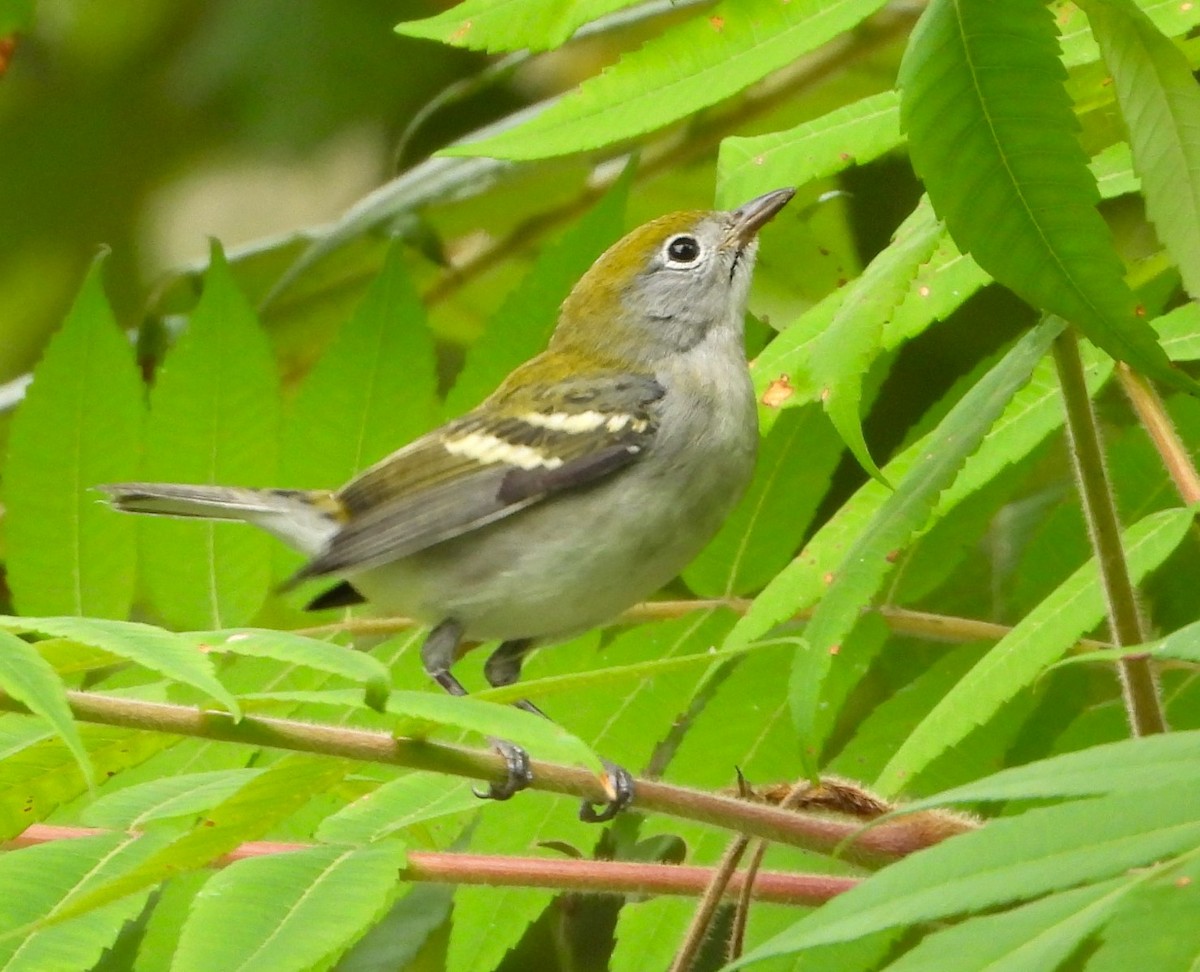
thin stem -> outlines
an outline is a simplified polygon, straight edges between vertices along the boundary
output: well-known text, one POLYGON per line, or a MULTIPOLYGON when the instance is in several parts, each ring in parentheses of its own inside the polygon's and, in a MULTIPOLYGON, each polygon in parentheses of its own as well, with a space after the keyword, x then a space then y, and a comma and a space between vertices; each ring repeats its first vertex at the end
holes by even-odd
MULTIPOLYGON (((1137 645, 1147 640, 1122 544, 1112 488, 1105 467, 1099 429, 1092 406, 1075 330, 1069 326, 1054 341, 1054 358, 1064 401, 1069 444, 1089 531, 1108 607, 1110 627, 1117 646, 1137 645)), ((1126 708, 1134 733, 1139 736, 1166 731, 1166 722, 1152 668, 1147 658, 1129 657, 1118 662, 1126 708)))
MULTIPOLYGON (((399 871, 399 878, 406 881, 497 886, 532 887, 588 893, 697 896, 712 882, 713 868, 605 860, 594 861, 553 859, 413 850, 408 853, 406 865, 399 871)), ((758 875, 753 894, 760 900, 793 905, 817 905, 859 884, 860 878, 769 872, 758 875)), ((23 834, 0 847, 15 849, 51 842, 106 834, 112 831, 94 828, 66 827, 39 824, 30 826, 23 834)), ((307 850, 313 845, 302 843, 248 842, 213 863, 221 867, 246 858, 307 850)), ((736 874, 726 892, 731 895, 742 892, 742 880, 736 874)))
MULTIPOLYGON (((793 810, 802 806, 828 807, 868 820, 874 819, 895 808, 860 787, 843 780, 832 778, 823 779, 820 785, 815 787, 810 779, 804 778, 792 786, 777 805, 780 809, 793 810)), ((756 892, 756 882, 769 842, 761 838, 756 844, 743 875, 743 887, 737 901, 726 954, 727 961, 732 963, 742 956, 751 902, 756 892)))
POLYGON ((1119 363, 1116 372, 1122 387, 1134 408, 1152 443, 1159 454, 1183 502, 1188 505, 1200 503, 1200 476, 1165 407, 1163 401, 1149 381, 1123 363, 1119 363))
POLYGON ((730 894, 752 893, 756 890, 754 874, 743 874, 740 892, 732 891, 738 878, 737 867, 750 841, 746 835, 738 834, 726 849, 716 867, 710 870, 710 879, 702 894, 696 910, 668 972, 690 972, 707 936, 714 917, 723 899, 730 894))
MULTIPOLYGON (((386 733, 260 716, 246 716, 237 721, 227 713, 70 690, 66 695, 73 715, 79 721, 403 766, 487 781, 503 781, 507 775, 503 758, 493 751, 478 751, 430 741, 395 737, 386 733)), ((647 780, 637 780, 633 806, 825 853, 837 853, 850 862, 873 868, 947 838, 946 825, 930 819, 930 814, 916 813, 863 832, 858 822, 789 812, 723 795, 647 780)), ((602 804, 608 797, 600 778, 583 768, 533 761, 533 789, 565 794, 602 804)), ((26 705, 0 693, 0 710, 28 713, 26 705)), ((975 824, 964 821, 951 827, 956 832, 974 829, 975 824)))
MULTIPOLYGON (((1012 631, 1011 627, 993 622, 887 606, 867 609, 866 613, 878 615, 894 633, 952 643, 966 643, 983 640, 1000 640, 1012 631)), ((693 612, 726 609, 743 615, 752 603, 749 599, 730 598, 726 599, 688 599, 645 602, 625 611, 614 623, 624 625, 633 625, 681 617, 693 612)), ((386 636, 404 632, 419 626, 419 622, 403 617, 373 618, 351 618, 331 624, 295 629, 294 633, 314 637, 342 634, 361 636, 386 636)), ((1072 649, 1081 652, 1112 648, 1112 644, 1082 638, 1072 649)), ((792 621, 805 621, 812 615, 810 610, 793 615, 792 621)))

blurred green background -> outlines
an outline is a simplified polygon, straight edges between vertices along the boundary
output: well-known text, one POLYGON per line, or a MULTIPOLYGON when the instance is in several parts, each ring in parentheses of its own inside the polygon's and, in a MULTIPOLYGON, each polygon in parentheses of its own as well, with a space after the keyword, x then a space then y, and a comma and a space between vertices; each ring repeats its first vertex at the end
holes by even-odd
MULTIPOLYGON (((437 13, 438 4, 413 0, 39 0, 27 29, 17 34, 0 92, 0 384, 29 369, 68 305, 88 262, 102 244, 112 248, 107 284, 121 321, 135 325, 150 292, 168 268, 205 258, 209 236, 229 246, 331 219, 393 172, 396 139, 418 108, 453 80, 476 69, 482 58, 430 43, 399 38, 392 29, 398 21, 437 13)), ((417 132, 413 151, 423 153, 506 106, 493 92, 493 108, 479 101, 449 108, 417 132)))
MULTIPOLYGON (((98 247, 108 246, 105 285, 122 326, 143 329, 144 361, 158 357, 161 324, 192 307, 212 237, 227 249, 238 281, 270 331, 287 389, 318 358, 381 264, 386 232, 401 232, 411 244, 407 268, 426 299, 447 387, 463 354, 537 255, 598 198, 624 165, 623 149, 511 167, 428 193, 429 204, 401 207, 403 220, 366 220, 341 246, 275 289, 313 239, 371 192, 457 138, 570 87, 663 28, 665 21, 694 14, 697 0, 660 4, 654 17, 526 60, 513 71, 495 71, 498 59, 398 36, 396 23, 433 15, 451 4, 425 0, 0 0, 0 35, 16 39, 0 91, 0 450, 16 396, 13 381, 30 369, 61 319, 98 247), (421 110, 460 82, 476 86, 418 119, 421 110)), ((668 210, 710 205, 721 138, 787 128, 890 85, 916 11, 903 9, 797 62, 764 84, 644 140, 625 224, 631 226, 668 210)), ((921 191, 905 158, 894 155, 805 186, 786 214, 766 231, 750 310, 779 328, 856 273, 888 240, 921 191)), ((908 423, 956 379, 1013 333, 1013 302, 991 289, 957 313, 984 326, 939 326, 900 355, 883 396, 898 384, 907 391, 868 419, 868 436, 883 450, 900 439, 908 423)), ((849 485, 861 476, 851 462, 843 473, 849 485)), ((752 350, 769 332, 751 330, 752 350)))

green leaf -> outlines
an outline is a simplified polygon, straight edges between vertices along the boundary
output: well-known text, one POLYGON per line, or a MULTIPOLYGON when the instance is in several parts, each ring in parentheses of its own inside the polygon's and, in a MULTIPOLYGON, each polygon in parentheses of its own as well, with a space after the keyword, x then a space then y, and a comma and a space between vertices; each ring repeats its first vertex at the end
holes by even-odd
MULTIPOLYGON (((555 898, 554 892, 538 888, 461 886, 457 890, 444 968, 449 972, 492 972, 508 952, 517 945, 529 927, 555 898)), ((471 846, 474 851, 492 854, 529 855, 550 853, 538 847, 539 842, 551 839, 590 851, 599 836, 599 828, 578 821, 575 803, 570 797, 525 801, 522 814, 513 814, 505 804, 484 803, 471 832, 471 846)))
POLYGON ((120 833, 49 842, 18 850, 9 850, 0 856, 0 967, 7 972, 71 972, 92 968, 105 948, 111 944, 126 922, 136 917, 145 905, 146 893, 126 897, 59 925, 28 931, 33 924, 51 920, 88 892, 128 868, 133 867, 154 847, 152 842, 120 833))
POLYGON ((343 326, 334 342, 306 377, 284 422, 279 485, 296 488, 333 488, 428 430, 435 422, 437 382, 433 342, 426 323, 424 307, 405 268, 403 242, 392 241, 383 266, 350 320, 343 326))
POLYGON ((882 7, 885 0, 809 0, 805 3, 783 4, 775 0, 726 0, 651 40, 600 75, 587 81, 524 125, 492 138, 446 149, 449 154, 490 156, 503 159, 535 159, 589 150, 650 132, 736 93, 855 26, 882 7))
MULTIPOLYGON (((971 257, 961 253, 948 234, 944 231, 929 259, 918 267, 905 293, 885 317, 879 347, 888 351, 924 332, 934 322, 943 320, 992 279, 971 257)), ((821 390, 809 368, 817 338, 831 326, 849 295, 849 287, 835 290, 782 331, 751 364, 757 394, 762 397, 772 383, 786 376, 792 394, 781 404, 791 408, 817 399, 821 390)), ((1128 147, 1122 143, 1099 152, 1090 165, 1105 199, 1137 191, 1138 183, 1132 172, 1128 147)), ((760 419, 766 428, 778 409, 766 409, 760 419)))
POLYGON ((717 205, 723 208, 731 208, 772 187, 800 185, 836 174, 851 166, 865 164, 902 144, 898 93, 891 90, 857 100, 789 130, 748 137, 729 137, 722 140, 719 151, 717 205))
POLYGON ((639 0, 581 0, 568 4, 555 0, 464 0, 439 14, 419 20, 402 22, 395 29, 402 35, 439 41, 446 44, 492 53, 525 49, 540 51, 560 46, 582 25, 608 13, 633 5, 639 0))
POLYGON ((427 692, 401 691, 392 693, 388 700, 387 712, 404 717, 394 730, 399 734, 421 736, 425 729, 420 723, 459 728, 489 736, 508 740, 528 749, 536 756, 552 761, 585 766, 599 772, 602 766, 593 751, 579 739, 548 719, 508 706, 469 697, 455 697, 427 692))
MULTIPOLYGON (((293 755, 276 762, 215 806, 193 830, 167 843, 155 841, 153 851, 135 866, 73 898, 70 904, 48 919, 55 923, 83 914, 155 885, 176 874, 205 866, 245 842, 260 838, 280 821, 290 816, 315 796, 345 777, 346 767, 340 760, 318 760, 311 757, 293 755)), ((146 840, 149 835, 143 834, 137 841, 146 840)))
POLYGON ((316 832, 317 839, 325 842, 360 844, 370 843, 419 823, 440 817, 474 810, 481 806, 470 781, 458 780, 433 772, 413 771, 387 782, 325 819, 316 832))
MULTIPOLYGON (((1096 62, 1101 56, 1094 38, 1090 23, 1081 5, 1071 2, 1060 2, 1055 5, 1056 20, 1059 26, 1063 62, 1068 68, 1096 62)), ((1186 0, 1137 0, 1139 7, 1159 31, 1170 37, 1182 37, 1200 22, 1200 6, 1186 0)))
MULTIPOLYGON (((1020 816, 993 820, 984 828, 951 839, 899 861, 833 901, 742 960, 738 966, 773 955, 786 954, 822 944, 851 940, 884 928, 945 918, 1033 897, 1087 882, 1094 882, 1194 851, 1200 841, 1200 825, 1193 810, 1200 797, 1200 785, 1193 780, 1179 787, 1117 794, 1028 811, 1020 816)), ((1143 880, 1148 875, 1133 875, 1125 880, 1143 880)))
POLYGON ((206 972, 213 969, 235 969, 239 972, 303 972, 336 957, 381 914, 396 890, 398 872, 405 862, 404 847, 393 840, 362 848, 318 847, 238 861, 213 876, 198 893, 182 931, 172 968, 178 972, 206 972))
POLYGON ((677 679, 680 673, 738 659, 745 654, 771 649, 777 642, 760 642, 731 650, 716 650, 709 644, 690 654, 675 654, 605 667, 535 678, 523 678, 517 683, 508 686, 485 689, 472 693, 472 697, 494 702, 512 703, 522 698, 539 700, 567 693, 598 693, 627 692, 631 683, 643 682, 659 676, 667 676, 677 679))
POLYGON ((71 639, 99 648, 135 662, 179 682, 190 685, 219 702, 236 718, 240 718, 240 709, 236 700, 214 675, 211 662, 183 637, 146 624, 81 618, 11 618, 0 616, 0 629, 16 633, 29 632, 71 639))
POLYGON ((1200 731, 1193 730, 1126 739, 1052 757, 1022 766, 1008 768, 980 780, 947 790, 927 799, 905 804, 905 812, 956 802, 1002 801, 1139 792, 1149 789, 1187 783, 1200 777, 1200 731))
POLYGON ((888 972, 915 972, 933 967, 945 972, 1053 972, 1110 916, 1121 900, 1135 885, 1126 878, 1113 880, 1052 895, 1000 914, 978 917, 927 936, 917 946, 887 967, 888 972))
POLYGON ((860 416, 863 378, 878 353, 885 322, 900 303, 920 268, 931 259, 942 237, 942 226, 926 199, 922 200, 897 231, 892 241, 846 289, 846 293, 830 323, 809 345, 808 362, 825 411, 846 444, 866 471, 874 478, 887 485, 887 481, 871 456, 863 435, 860 416))
POLYGON ((1140 179, 1148 213, 1162 242, 1178 264, 1185 287, 1193 297, 1200 297, 1200 90, 1186 57, 1131 0, 1090 0, 1083 4, 1107 66, 1112 73, 1117 99, 1129 130, 1133 160, 1140 179))
POLYGON ((1042 0, 1012 0, 1003 4, 962 0, 932 0, 914 30, 900 70, 902 122, 908 136, 912 162, 957 244, 998 280, 1027 301, 1067 319, 1110 354, 1153 376, 1190 391, 1200 387, 1170 364, 1148 324, 1135 315, 1135 298, 1123 279, 1123 268, 1109 233, 1095 206, 1099 196, 1077 136, 1078 126, 1063 84, 1065 72, 1057 56, 1054 18, 1042 0))
POLYGON ((866 781, 879 773, 895 751, 898 739, 902 739, 933 708, 936 703, 969 669, 981 652, 973 646, 958 646, 925 666, 908 681, 876 705, 854 728, 854 735, 828 764, 823 767, 823 771, 866 781))
POLYGON ((210 632, 196 632, 181 636, 194 644, 198 650, 227 652, 242 656, 270 658, 340 676, 365 686, 367 704, 382 712, 390 690, 392 678, 390 670, 381 662, 372 656, 341 645, 288 632, 259 629, 236 629, 210 632))
MULTIPOLYGON (((1003 703, 1034 681, 1045 668, 1105 617, 1105 604, 1094 561, 1089 561, 1024 617, 944 698, 898 748, 875 785, 886 794, 898 792, 909 778, 995 713, 1003 703)), ((1187 534, 1195 515, 1188 509, 1173 509, 1148 516, 1124 532, 1123 541, 1132 579, 1137 583, 1171 554, 1187 534)))
MULTIPOLYGON (((7 839, 21 833, 33 822, 45 820, 57 809, 88 792, 89 787, 76 757, 58 736, 51 736, 41 722, 12 714, 5 719, 33 731, 30 735, 17 738, 10 732, 0 732, 0 833, 0 839, 7 839)), ((144 763, 172 744, 173 740, 165 735, 83 724, 80 733, 97 778, 104 780, 144 763)))
POLYGON ((136 556, 134 520, 113 515, 93 490, 99 484, 131 479, 138 467, 143 391, 132 348, 117 325, 104 294, 101 279, 103 256, 95 260, 61 329, 51 341, 13 422, 3 483, 7 543, 6 574, 19 610, 31 614, 72 614, 124 618, 133 600, 136 556))
POLYGON ((788 662, 787 646, 776 645, 748 656, 710 690, 711 696, 701 711, 693 715, 692 722, 667 770, 667 777, 673 782, 708 788, 727 787, 736 784, 736 766, 753 782, 767 782, 795 778, 802 769, 787 705, 786 685, 780 674, 788 662))
MULTIPOLYGON (((990 482, 1004 469, 1028 455, 1051 433, 1063 425, 1061 388, 1053 362, 1048 358, 1038 364, 1025 388, 1018 393, 1011 406, 995 424, 979 450, 967 459, 960 473, 939 500, 938 513, 943 513, 990 482)), ((1113 369, 1112 359, 1085 344, 1080 350, 1084 357, 1089 393, 1095 395, 1111 377, 1113 369)))
POLYGON ((1174 360, 1183 361, 1200 359, 1200 304, 1190 302, 1156 318, 1152 323, 1160 335, 1163 346, 1174 360))
MULTIPOLYGON (((777 625, 815 604, 827 588, 827 580, 844 560, 845 554, 893 493, 874 480, 867 483, 827 521, 801 552, 756 598, 725 644, 726 649, 738 648, 763 637, 777 625)), ((1026 456, 1062 423, 1061 395, 1053 365, 1048 359, 1038 364, 1025 388, 1020 389, 974 455, 970 456, 954 481, 937 500, 934 517, 942 517, 989 482, 1004 468, 1026 456)), ((885 470, 890 480, 900 480, 921 463, 931 448, 931 436, 924 436, 890 461, 885 470)), ((1112 360, 1101 354, 1098 360, 1088 360, 1089 388, 1094 394, 1112 374, 1112 360)), ((1081 350, 1088 356, 1088 345, 1081 350)))
POLYGON ((1196 896, 1200 887, 1200 864, 1193 861, 1138 885, 1102 931, 1100 944, 1088 958, 1087 972, 1124 972, 1131 969, 1142 968, 1156 972, 1195 972, 1200 951, 1200 923, 1195 921, 1197 904, 1196 896))
POLYGON ((960 400, 932 434, 921 459, 879 509, 866 530, 855 539, 806 627, 801 649, 797 652, 791 672, 790 695, 793 716, 799 735, 808 748, 818 743, 813 734, 822 687, 832 661, 832 652, 856 623, 862 608, 868 604, 892 565, 892 553, 929 525, 930 514, 940 493, 950 485, 967 457, 974 452, 1021 385, 1027 382, 1033 369, 1063 325, 1050 319, 1027 334, 960 400))
MULTIPOLYGON (((877 271, 884 272, 885 312, 878 339, 879 350, 892 350, 926 330, 931 324, 948 316, 991 279, 970 257, 961 254, 943 227, 935 241, 931 241, 928 258, 909 265, 910 275, 903 289, 894 275, 904 271, 905 256, 896 267, 894 255, 909 246, 893 242, 876 257, 877 271)), ((850 299, 875 301, 873 292, 856 284, 835 290, 790 325, 752 362, 752 376, 761 399, 772 383, 785 376, 792 392, 782 405, 793 406, 820 399, 822 389, 812 368, 818 343, 837 319, 847 317, 844 307, 850 299)))
MULTIPOLYGON (((249 304, 236 287, 219 246, 214 243, 205 289, 186 330, 159 371, 151 397, 143 474, 145 480, 263 487, 274 485, 278 439, 278 379, 272 353, 249 304)), ((173 626, 183 628, 222 627, 246 622, 264 602, 270 581, 271 538, 245 525, 146 517, 140 522, 145 579, 158 612, 173 626)))
MULTIPOLYGON (((643 767, 652 760, 661 766, 671 749, 662 742, 672 735, 677 714, 686 710, 700 677, 677 674, 643 679, 621 693, 582 689, 559 700, 551 715, 563 711, 563 721, 611 758, 631 768, 643 767)), ((538 889, 462 888, 458 889, 447 969, 491 971, 553 899, 554 894, 538 889), (487 937, 476 934, 480 926, 494 930, 487 937)), ((608 664, 636 663, 657 658, 675 658, 700 652, 718 641, 731 620, 728 612, 698 612, 692 616, 644 626, 624 632, 603 647, 603 654, 597 656, 598 639, 593 635, 534 655, 526 666, 531 676, 578 671, 601 658, 608 664)), ((472 834, 471 848, 480 853, 526 855, 537 852, 538 844, 550 840, 568 843, 587 854, 600 835, 595 828, 578 821, 575 803, 570 798, 542 799, 525 801, 522 817, 505 812, 506 807, 484 804, 472 834)))
POLYGON ((746 493, 713 540, 683 573, 684 582, 700 597, 725 597, 745 594, 764 586, 789 560, 799 546, 827 489, 842 452, 842 445, 826 426, 826 420, 815 407, 804 411, 792 410, 776 422, 760 443, 754 478, 746 493))
POLYGON ((1102 199, 1108 199, 1138 192, 1142 184, 1133 171, 1131 151, 1127 142, 1117 142, 1098 153, 1093 158, 1089 167, 1096 180, 1102 199))
POLYGON ((1149 658, 1160 661, 1167 660, 1190 662, 1200 664, 1200 621, 1185 626, 1158 640, 1144 644, 1078 653, 1056 663, 1053 668, 1100 662, 1113 662, 1128 658, 1149 658))
POLYGON ((0 0, 0 36, 7 35, 15 32, 28 30, 33 24, 34 16, 34 0, 0 0))
POLYGON ((133 972, 170 972, 182 928, 199 891, 212 876, 211 872, 198 871, 176 876, 167 881, 156 893, 154 906, 146 917, 144 928, 137 950, 137 957, 133 972))
POLYGON ((70 710, 64 686, 52 668, 39 654, 33 645, 0 628, 0 691, 26 706, 33 714, 47 720, 72 753, 89 784, 94 780, 94 772, 70 710))
POLYGON ((608 641, 592 636, 535 655, 525 667, 532 678, 549 673, 564 677, 600 665, 644 671, 644 676, 615 689, 576 682, 574 690, 558 694, 547 708, 552 717, 560 713, 564 723, 608 757, 634 770, 668 764, 678 742, 677 716, 690 708, 698 685, 704 684, 712 670, 721 670, 730 659, 707 654, 722 639, 735 619, 732 611, 696 611, 685 616, 624 630, 608 641), (687 668, 647 670, 650 664, 673 666, 687 662, 687 668))
POLYGON ((670 963, 682 940, 681 935, 688 927, 689 922, 696 911, 696 903, 692 900, 664 895, 625 903, 619 912, 615 932, 615 945, 609 967, 624 972, 659 972, 670 963))
POLYGON ((559 307, 579 279, 608 246, 619 238, 633 170, 631 165, 599 202, 552 245, 545 247, 520 285, 510 293, 489 323, 487 330, 469 349, 463 368, 446 398, 445 415, 455 417, 475 407, 500 384, 515 367, 544 350, 557 322, 559 307))
POLYGON ((126 831, 139 831, 156 821, 202 813, 236 793, 250 780, 262 774, 262 769, 239 768, 161 777, 120 789, 102 796, 83 811, 81 818, 86 825, 126 831))

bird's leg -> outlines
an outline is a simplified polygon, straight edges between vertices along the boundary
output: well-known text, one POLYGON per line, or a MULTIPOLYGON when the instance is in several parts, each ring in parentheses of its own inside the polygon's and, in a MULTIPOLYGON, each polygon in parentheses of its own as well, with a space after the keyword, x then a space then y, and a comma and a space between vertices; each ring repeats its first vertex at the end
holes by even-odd
MULTIPOLYGON (((421 650, 422 661, 427 674, 452 696, 464 696, 468 694, 465 688, 450 670, 462 635, 462 625, 451 619, 447 619, 435 627, 426 638, 421 650)), ((505 740, 489 738, 489 742, 505 759, 507 778, 502 784, 490 783, 487 791, 475 790, 476 795, 486 799, 506 800, 531 782, 532 776, 528 754, 520 747, 505 740)))
MULTIPOLYGON (((489 657, 485 663, 484 674, 490 686, 499 688, 513 684, 519 680, 520 674, 524 659, 534 646, 533 639, 517 639, 503 642, 489 657)), ((546 713, 527 699, 520 699, 512 703, 517 707, 548 719, 546 713)))
MULTIPOLYGON (((602 760, 608 779, 608 784, 613 797, 597 811, 592 803, 584 801, 580 809, 580 818, 586 822, 604 822, 611 819, 629 804, 634 794, 634 784, 632 775, 622 767, 607 760, 602 760)), ((520 639, 503 642, 485 662, 484 673, 488 683, 495 688, 510 685, 518 681, 524 659, 534 646, 532 639, 520 639)), ((528 712, 549 718, 538 706, 526 699, 520 699, 513 704, 528 712)))

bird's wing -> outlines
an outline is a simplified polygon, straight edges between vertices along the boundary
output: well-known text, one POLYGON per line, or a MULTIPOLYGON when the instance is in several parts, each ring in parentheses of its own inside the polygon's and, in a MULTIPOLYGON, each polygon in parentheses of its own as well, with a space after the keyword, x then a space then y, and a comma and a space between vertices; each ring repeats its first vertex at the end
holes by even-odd
POLYGON ((289 585, 308 577, 361 569, 394 561, 514 514, 555 493, 597 481, 638 460, 651 443, 657 430, 651 407, 665 392, 651 376, 604 371, 520 388, 519 392, 498 392, 489 405, 437 429, 365 471, 337 494, 345 520, 323 551, 296 574, 289 585))

